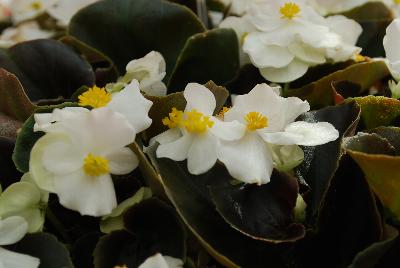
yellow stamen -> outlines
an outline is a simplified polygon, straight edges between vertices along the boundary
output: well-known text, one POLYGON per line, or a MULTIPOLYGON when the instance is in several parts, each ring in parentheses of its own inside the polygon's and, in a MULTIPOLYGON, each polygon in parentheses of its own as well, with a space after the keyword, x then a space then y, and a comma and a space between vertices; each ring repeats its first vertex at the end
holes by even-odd
POLYGON ((365 57, 360 54, 355 55, 355 59, 354 57, 355 62, 363 62, 367 59, 365 57))
POLYGON ((392 1, 396 4, 399 4, 400 6, 400 0, 394 0, 392 1))
POLYGON ((95 177, 106 174, 110 172, 109 167, 109 161, 106 159, 100 156, 96 156, 90 153, 87 156, 84 160, 84 164, 83 168, 87 176, 95 177))
POLYGON ((166 118, 162 119, 162 123, 170 128, 172 128, 179 127, 183 117, 183 112, 178 110, 174 107, 169 115, 169 117, 164 117, 166 118))
POLYGON ((300 13, 300 7, 296 4, 292 2, 286 2, 280 9, 280 13, 282 14, 281 18, 286 19, 292 19, 300 13))
POLYGON ((227 107, 223 107, 220 111, 216 116, 217 117, 221 119, 224 119, 225 114, 231 109, 227 107))
POLYGON ((31 3, 31 7, 36 10, 40 10, 42 7, 42 3, 39 1, 35 1, 31 3))
POLYGON ((268 118, 262 115, 261 113, 257 112, 249 112, 245 117, 245 119, 247 123, 247 129, 250 130, 254 130, 261 129, 267 127, 268 127, 268 118))
POLYGON ((97 108, 106 106, 111 100, 111 94, 106 91, 105 88, 100 88, 96 86, 94 86, 87 91, 82 94, 78 97, 80 106, 90 106, 94 108, 97 108))
POLYGON ((114 266, 114 268, 128 268, 128 266, 126 266, 125 264, 121 266, 119 265, 114 266))

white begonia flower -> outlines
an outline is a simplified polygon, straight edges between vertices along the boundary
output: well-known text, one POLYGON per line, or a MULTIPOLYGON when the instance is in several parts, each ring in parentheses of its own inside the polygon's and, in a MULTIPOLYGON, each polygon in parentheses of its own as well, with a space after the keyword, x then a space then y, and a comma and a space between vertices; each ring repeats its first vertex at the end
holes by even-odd
POLYGON ((24 22, 15 27, 11 27, 7 28, 1 33, 0 38, 0 47, 7 48, 12 46, 18 43, 38 39, 44 39, 52 37, 54 34, 53 32, 42 30, 39 25, 36 21, 30 21, 28 22, 24 22))
POLYGON ((28 232, 31 233, 38 232, 42 230, 44 222, 44 212, 48 199, 48 192, 42 192, 30 178, 30 174, 25 174, 21 181, 13 184, 6 188, 5 191, 0 194, 0 218, 6 218, 12 216, 20 216, 24 218, 28 224, 28 232))
POLYGON ((137 268, 182 268, 183 266, 183 261, 179 259, 168 256, 164 256, 159 253, 157 253, 157 254, 146 259, 144 263, 143 263, 137 268))
MULTIPOLYGON (((128 121, 136 134, 148 128, 152 124, 152 119, 147 115, 152 105, 152 102, 143 97, 139 89, 139 85, 137 80, 132 80, 132 82, 120 91, 112 94, 108 93, 105 89, 94 86, 79 96, 79 104, 82 106, 89 106, 93 108, 98 108, 105 107, 124 116, 128 121)), ((34 115, 36 124, 34 126, 34 130, 37 131, 51 132, 60 131, 61 124, 57 124, 61 117, 72 116, 76 113, 82 113, 90 111, 82 107, 67 107, 61 110, 59 109, 54 110, 52 113, 39 113, 34 115)))
POLYGON ((341 16, 336 16, 326 19, 319 15, 313 8, 301 1, 270 0, 251 5, 242 20, 247 20, 257 29, 244 36, 243 49, 250 57, 251 62, 259 69, 261 74, 268 80, 274 82, 290 82, 304 75, 310 66, 314 66, 329 61, 336 62, 350 59, 362 50, 354 45, 362 31, 361 26, 354 21, 341 16), (345 32, 342 27, 347 27, 345 32))
POLYGON ((107 108, 98 108, 90 111, 74 112, 67 111, 64 115, 62 110, 58 110, 59 121, 53 124, 58 127, 52 128, 46 128, 50 131, 36 142, 31 152, 30 163, 30 174, 40 188, 57 194, 62 205, 68 208, 79 212, 83 215, 100 216, 109 214, 117 205, 114 187, 110 174, 121 175, 129 173, 138 166, 138 157, 126 146, 134 142, 136 131, 124 116, 107 108))
POLYGON ((400 19, 396 18, 398 19, 393 20, 386 30, 386 34, 383 40, 383 43, 389 68, 393 77, 398 81, 400 80, 400 49, 399 51, 400 43, 400 19))
POLYGON ((40 260, 36 258, 23 254, 13 252, 5 249, 1 247, 2 246, 11 245, 19 241, 24 237, 28 230, 28 224, 24 218, 19 216, 13 216, 2 219, 0 217, 0 268, 36 268, 40 265, 40 260))
POLYGON ((10 7, 12 15, 12 19, 14 23, 18 23, 25 20, 32 19, 46 12, 50 6, 54 5, 58 0, 14 0, 10 2, 10 7))
POLYGON ((72 17, 81 9, 89 5, 98 1, 100 0, 58 0, 56 3, 48 8, 47 11, 49 15, 56 19, 57 19, 59 25, 62 26, 68 26, 69 23, 72 17))
MULTIPOLYGON (((238 122, 242 127, 236 135, 238 138, 232 139, 233 134, 231 133, 226 137, 227 132, 218 132, 217 135, 221 139, 217 151, 218 159, 224 163, 232 177, 244 182, 262 184, 268 183, 274 167, 274 163, 270 145, 280 145, 291 146, 296 145, 313 146, 323 144, 337 139, 339 135, 338 131, 330 124, 326 122, 310 123, 301 121, 293 122, 298 116, 310 110, 309 102, 303 101, 296 97, 282 98, 279 94, 279 89, 270 87, 266 84, 259 84, 247 94, 237 96, 233 107, 224 113, 224 122, 238 122)), ((295 157, 295 163, 298 157, 296 152, 295 157)))
POLYGON ((167 92, 167 87, 162 81, 166 74, 166 63, 164 57, 160 53, 155 51, 152 51, 146 55, 142 58, 133 60, 128 63, 126 67, 126 74, 118 80, 118 82, 127 83, 131 82, 134 79, 138 80, 140 89, 147 94, 155 96, 165 96, 167 92))
POLYGON ((212 116, 216 106, 216 101, 212 92, 202 85, 195 83, 189 83, 184 90, 184 96, 187 102, 184 112, 173 108, 168 118, 163 118, 163 124, 171 128, 150 140, 150 144, 156 142, 160 143, 156 152, 158 158, 166 157, 176 161, 182 161, 187 159, 187 165, 190 173, 196 175, 204 173, 213 167, 217 160, 216 148, 218 143, 215 133, 224 132, 228 132, 226 136, 234 135, 230 138, 236 138, 236 127, 242 128, 238 122, 233 122, 225 123, 212 116))
MULTIPOLYGON (((376 2, 380 0, 307 0, 307 2, 317 10, 320 14, 325 16, 325 15, 337 13, 341 13, 363 5, 368 2, 376 2)), ((387 0, 390 1, 395 1, 393 0, 387 0)))

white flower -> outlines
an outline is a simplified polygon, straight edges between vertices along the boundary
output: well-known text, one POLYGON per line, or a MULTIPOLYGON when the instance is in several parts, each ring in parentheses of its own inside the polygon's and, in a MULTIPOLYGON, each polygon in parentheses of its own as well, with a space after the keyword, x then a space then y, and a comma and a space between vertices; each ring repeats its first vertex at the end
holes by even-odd
POLYGON ((128 63, 126 67, 126 74, 117 81, 119 82, 128 83, 134 79, 138 80, 140 85, 140 89, 147 94, 155 96, 165 96, 167 91, 166 85, 162 81, 166 74, 166 63, 163 57, 160 53, 155 51, 152 51, 142 58, 133 60, 128 63))
POLYGON ((37 232, 42 230, 44 222, 44 207, 47 203, 48 199, 48 193, 43 193, 30 178, 30 174, 25 174, 20 182, 15 183, 6 188, 4 192, 0 196, 0 218, 6 218, 12 216, 20 216, 24 218, 29 225, 28 228, 28 232, 31 233, 37 232))
MULTIPOLYGON (((243 49, 250 57, 251 62, 260 69, 261 74, 268 80, 274 82, 290 82, 304 75, 310 67, 330 61, 334 62, 343 61, 351 58, 362 50, 354 46, 362 30, 361 26, 354 21, 341 16, 330 17, 326 19, 319 15, 313 8, 301 1, 270 0, 251 5, 242 20, 247 20, 241 24, 250 22, 256 28, 244 36, 243 49)), ((235 25, 241 25, 237 21, 235 25)), ((242 34, 239 39, 243 38, 242 34)))
POLYGON ((391 91, 391 97, 396 99, 400 99, 400 82, 398 83, 394 82, 396 81, 390 80, 388 83, 390 91, 391 91))
MULTIPOLYGON (((325 15, 329 14, 338 13, 344 12, 359 6, 361 6, 368 2, 376 2, 380 0, 308 0, 308 3, 314 7, 321 15, 325 15)), ((393 0, 388 0, 391 1, 395 1, 393 0)))
POLYGON ((386 28, 386 34, 383 40, 383 44, 385 49, 387 59, 389 63, 388 66, 394 78, 399 81, 400 79, 400 52, 399 48, 400 44, 400 19, 396 18, 398 19, 393 20, 391 24, 386 28))
POLYGON ((7 48, 21 42, 33 40, 38 39, 43 39, 52 37, 54 34, 53 32, 42 30, 39 25, 36 21, 30 21, 22 23, 15 27, 10 27, 4 30, 0 36, 0 47, 7 48))
POLYGON ((200 84, 194 83, 189 83, 184 90, 184 96, 187 102, 186 107, 184 111, 180 111, 174 108, 167 118, 163 120, 164 125, 167 125, 170 129, 153 138, 150 143, 151 144, 156 141, 160 143, 156 153, 159 158, 165 157, 177 161, 182 161, 186 159, 189 172, 196 175, 204 173, 213 167, 217 160, 216 148, 218 141, 214 133, 225 132, 235 133, 229 130, 238 126, 239 124, 235 122, 225 124, 216 118, 212 116, 216 106, 216 101, 214 96, 210 90, 200 84))
POLYGON ((310 107, 308 103, 295 97, 285 98, 279 96, 279 90, 276 88, 272 88, 265 84, 259 84, 250 93, 236 97, 234 105, 231 109, 224 114, 224 121, 229 122, 237 122, 241 125, 236 134, 231 133, 227 136, 221 134, 229 134, 221 132, 217 133, 221 140, 217 150, 218 159, 223 162, 232 176, 241 181, 248 183, 253 183, 264 184, 269 182, 274 167, 273 154, 272 156, 271 145, 276 145, 291 146, 296 145, 313 146, 323 144, 334 140, 338 138, 338 131, 330 124, 325 122, 311 123, 301 121, 293 122, 297 117, 305 112, 309 111, 310 107), (232 139, 233 134, 237 136, 237 139, 232 139))
MULTIPOLYGON (((93 108, 98 108, 105 107, 124 116, 130 124, 135 134, 136 134, 148 128, 152 124, 152 119, 147 115, 153 103, 142 96, 139 89, 138 81, 134 80, 122 90, 112 94, 108 93, 104 88, 100 88, 95 86, 89 89, 78 97, 80 106, 89 106, 93 108)), ((61 125, 52 123, 59 121, 61 116, 65 116, 69 114, 73 115, 75 113, 90 112, 86 109, 81 107, 69 107, 62 109, 62 114, 58 108, 52 113, 45 113, 35 114, 35 122, 34 131, 55 132, 61 125)))
MULTIPOLYGON (((20 240, 24 237, 27 232, 28 228, 28 224, 23 217, 17 216, 11 216, 4 219, 0 218, 0 246, 12 245, 20 240)), ((0 247, 0 267, 5 268, 36 268, 40 265, 40 260, 36 258, 26 255, 13 252, 0 247)))
POLYGON ((67 26, 69 23, 72 17, 81 9, 93 3, 99 1, 97 0, 58 0, 57 3, 56 3, 48 8, 47 11, 52 17, 58 20, 59 25, 63 26, 67 26))
POLYGON ((141 264, 138 268, 182 268, 183 266, 183 261, 179 259, 168 256, 164 256, 159 253, 157 253, 157 254, 148 258, 145 262, 141 264))
POLYGON ((110 174, 122 175, 130 173, 138 164, 138 160, 135 154, 126 146, 134 142, 136 131, 124 116, 107 108, 99 108, 89 111, 78 111, 59 110, 55 111, 59 121, 54 123, 55 127, 46 127, 48 133, 36 142, 31 152, 30 163, 30 174, 40 188, 57 194, 62 205, 73 210, 79 211, 82 215, 101 216, 108 214, 117 206, 115 192, 110 174))
POLYGON ((12 18, 14 23, 18 23, 22 21, 34 18, 42 14, 47 11, 47 9, 58 1, 59 0, 13 0, 10 4, 11 14, 12 12, 12 18))

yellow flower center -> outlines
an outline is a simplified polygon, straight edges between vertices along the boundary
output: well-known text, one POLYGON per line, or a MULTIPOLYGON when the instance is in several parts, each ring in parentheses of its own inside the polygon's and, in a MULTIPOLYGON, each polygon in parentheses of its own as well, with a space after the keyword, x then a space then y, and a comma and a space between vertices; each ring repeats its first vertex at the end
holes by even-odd
POLYGON ((247 129, 250 130, 254 130, 261 129, 267 127, 268 127, 268 118, 262 115, 261 113, 257 112, 250 112, 245 116, 245 120, 247 123, 247 129))
POLYGON ((394 0, 392 1, 396 4, 400 4, 400 0, 394 0))
POLYGON ((202 113, 194 109, 188 112, 184 112, 180 111, 175 108, 173 108, 171 113, 169 113, 169 117, 163 118, 162 123, 170 128, 180 127, 184 127, 188 132, 195 133, 203 133, 205 132, 214 125, 214 122, 210 120, 210 116, 206 116, 202 113))
POLYGON ((227 107, 223 107, 220 111, 216 116, 221 119, 224 119, 225 114, 231 109, 227 107))
POLYGON ((355 55, 355 59, 354 57, 355 62, 363 62, 367 59, 365 57, 360 54, 355 55))
POLYGON ((292 2, 287 2, 280 8, 281 18, 286 19, 292 19, 300 13, 300 7, 296 4, 292 2))
POLYGON ((84 164, 83 168, 87 176, 95 177, 109 173, 109 161, 106 159, 100 156, 96 156, 90 153, 89 153, 85 159, 84 160, 84 164))
POLYGON ((105 88, 100 88, 96 86, 94 86, 82 94, 78 97, 80 106, 90 106, 94 108, 98 108, 106 106, 111 100, 111 94, 106 91, 105 88))
POLYGON ((42 3, 39 1, 35 1, 31 3, 31 7, 36 10, 40 10, 42 7, 42 3))

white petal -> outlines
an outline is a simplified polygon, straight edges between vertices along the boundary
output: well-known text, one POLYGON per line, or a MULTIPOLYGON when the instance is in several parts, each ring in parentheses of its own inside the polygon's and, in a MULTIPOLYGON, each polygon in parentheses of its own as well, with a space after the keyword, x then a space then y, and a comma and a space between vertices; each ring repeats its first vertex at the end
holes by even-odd
POLYGON ((151 257, 147 258, 145 262, 141 264, 138 268, 170 268, 165 260, 161 254, 157 253, 157 254, 151 257))
POLYGON ((189 83, 186 87, 184 91, 184 96, 187 102, 186 106, 185 111, 190 111, 194 109, 208 116, 213 114, 216 106, 216 101, 213 93, 209 89, 202 85, 195 83, 189 83))
POLYGON ((68 0, 58 0, 56 4, 55 4, 46 10, 49 14, 49 15, 58 20, 58 24, 62 26, 66 26, 69 24, 70 20, 73 16, 76 13, 81 9, 99 0, 72 0, 74 1, 68 0))
POLYGON ((193 140, 192 144, 189 149, 187 159, 188 159, 187 166, 188 164, 188 169, 191 174, 198 175, 206 172, 212 168, 215 164, 217 160, 216 150, 217 144, 217 139, 212 134, 197 135, 193 140))
POLYGON ((217 119, 213 120, 214 124, 212 128, 210 128, 210 132, 217 137, 226 141, 231 141, 241 139, 245 134, 247 129, 245 125, 241 123, 236 120, 228 122, 221 121, 217 119))
POLYGON ((1 220, 0 218, 0 245, 9 245, 13 244, 17 242, 23 238, 27 232, 28 228, 28 224, 24 218, 19 216, 12 216, 1 220))
POLYGON ((109 108, 124 115, 128 120, 135 130, 138 133, 146 129, 151 125, 152 121, 148 114, 149 111, 152 105, 152 102, 146 99, 140 92, 138 82, 134 80, 121 91, 113 95, 111 102, 106 106, 109 108))
POLYGON ((242 41, 247 34, 254 31, 255 27, 245 18, 231 16, 224 19, 219 26, 219 28, 229 28, 233 29, 236 33, 238 38, 239 43, 242 43, 242 41))
POLYGON ((284 99, 283 114, 284 112, 285 118, 285 126, 288 124, 293 122, 298 117, 302 114, 307 112, 310 110, 310 106, 308 102, 296 97, 289 97, 284 99))
POLYGON ((249 133, 241 139, 242 140, 229 142, 221 141, 218 147, 217 152, 218 159, 225 164, 231 176, 246 183, 251 183, 264 184, 269 182, 273 169, 273 161, 266 145, 255 133, 249 133))
POLYGON ((154 137, 150 140, 149 145, 153 145, 156 142, 160 143, 158 144, 163 144, 170 143, 179 139, 182 135, 182 134, 179 128, 173 128, 168 130, 167 130, 154 137))
POLYGON ((109 162, 110 173, 113 174, 118 175, 122 175, 127 174, 131 172, 138 166, 139 162, 139 160, 135 154, 132 150, 126 147, 125 147, 116 151, 109 153, 104 156, 109 162))
POLYGON ((299 59, 303 61, 307 62, 311 64, 321 64, 326 62, 324 49, 321 49, 313 48, 303 43, 293 43, 288 47, 289 51, 293 54, 299 59))
POLYGON ((12 0, 11 7, 12 18, 14 23, 18 23, 25 20, 29 19, 34 18, 42 14, 52 5, 58 1, 59 0, 39 0, 37 1, 40 5, 38 9, 33 6, 31 1, 23 0, 12 0))
POLYGON ((279 83, 285 83, 293 81, 303 76, 307 71, 309 67, 309 65, 299 60, 295 59, 287 66, 283 68, 266 68, 260 69, 260 72, 263 77, 269 81, 279 83))
POLYGON ((163 82, 159 81, 161 82, 156 82, 151 85, 150 87, 146 88, 141 87, 141 90, 147 94, 151 96, 166 96, 167 94, 167 89, 166 85, 163 82))
POLYGON ((290 124, 286 127, 284 132, 268 133, 260 133, 261 137, 267 142, 274 144, 283 145, 292 145, 294 144, 306 146, 314 146, 324 144, 335 140, 339 137, 339 133, 331 124, 326 122, 310 123, 302 121, 298 121, 290 124))
POLYGON ((82 215, 87 215, 96 217, 110 214, 111 212, 117 205, 114 187, 111 177, 109 174, 102 175, 97 177, 90 177, 85 175, 83 170, 81 171, 66 175, 60 176, 54 181, 55 185, 55 191, 59 198, 61 204, 65 207, 78 212, 82 215))
POLYGON ((193 136, 189 134, 185 134, 177 140, 170 143, 160 144, 157 149, 156 153, 158 158, 169 158, 175 161, 182 161, 186 159, 191 145, 193 141, 193 136))
POLYGON ((248 53, 252 62, 256 67, 261 68, 271 67, 278 68, 285 67, 294 59, 294 55, 285 47, 280 46, 276 45, 272 45, 266 44, 260 39, 262 37, 257 33, 250 33, 246 38, 243 46, 243 50, 248 53))
POLYGON ((28 255, 13 252, 0 247, 0 268, 2 264, 4 268, 35 268, 39 267, 40 261, 38 258, 35 258, 28 255))
POLYGON ((334 32, 338 34, 342 37, 342 39, 346 44, 355 45, 358 39, 362 32, 362 27, 355 20, 349 19, 346 17, 342 15, 334 15, 336 16, 331 16, 327 17, 325 21, 327 22, 330 29, 334 32))

